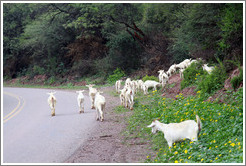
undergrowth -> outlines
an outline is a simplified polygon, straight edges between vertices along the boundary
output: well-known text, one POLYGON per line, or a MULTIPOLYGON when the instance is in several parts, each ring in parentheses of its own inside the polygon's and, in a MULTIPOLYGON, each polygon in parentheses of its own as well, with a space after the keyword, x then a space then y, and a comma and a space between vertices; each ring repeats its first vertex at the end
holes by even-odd
POLYGON ((228 100, 229 104, 222 103, 206 102, 201 95, 201 91, 198 91, 196 96, 193 96, 185 98, 182 94, 177 95, 175 99, 161 98, 159 92, 153 91, 151 95, 145 96, 141 95, 136 98, 138 105, 134 105, 134 111, 133 116, 129 117, 128 122, 128 127, 129 133, 143 139, 152 140, 152 148, 155 152, 155 156, 146 155, 146 162, 151 163, 239 163, 243 162, 243 108, 242 99, 243 91, 242 88, 232 94, 234 100, 232 101, 228 100), (202 122, 202 129, 199 135, 198 142, 192 142, 189 140, 185 140, 173 144, 173 147, 169 150, 167 143, 162 132, 158 132, 157 134, 153 135, 150 128, 146 128, 153 120, 158 118, 163 123, 178 123, 185 120, 195 120, 195 115, 199 115, 202 122))

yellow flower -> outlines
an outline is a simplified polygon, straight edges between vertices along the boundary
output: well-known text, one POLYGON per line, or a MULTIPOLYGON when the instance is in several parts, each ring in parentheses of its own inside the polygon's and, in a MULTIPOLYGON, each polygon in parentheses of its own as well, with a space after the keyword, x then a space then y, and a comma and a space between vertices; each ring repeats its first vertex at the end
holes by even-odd
POLYGON ((239 141, 237 145, 238 145, 239 147, 240 143, 239 141))
POLYGON ((202 157, 201 162, 204 160, 202 157))
POLYGON ((208 148, 211 149, 211 147, 208 148))
POLYGON ((210 160, 210 162, 213 162, 213 160, 210 160))
POLYGON ((213 143, 216 143, 216 140, 213 140, 213 143))
POLYGON ((221 113, 218 113, 218 115, 221 115, 221 113))
POLYGON ((229 154, 231 151, 230 149, 229 154))
POLYGON ((206 133, 203 133, 203 135, 206 135, 206 133))
POLYGON ((175 159, 175 163, 178 163, 177 159, 176 161, 175 159))
POLYGON ((190 159, 192 157, 190 156, 187 158, 190 159))
POLYGON ((183 151, 185 152, 185 154, 189 151, 187 150, 183 151))
POLYGON ((197 93, 200 93, 200 91, 197 91, 197 93))
POLYGON ((176 148, 176 146, 173 147, 176 148))
POLYGON ((237 141, 237 138, 234 140, 237 141))
POLYGON ((233 147, 235 146, 235 143, 233 143, 229 144, 233 147))
POLYGON ((231 143, 231 141, 227 142, 230 143, 231 143))
POLYGON ((221 154, 218 156, 221 157, 221 154))
POLYGON ((147 156, 147 160, 149 157, 150 156, 147 156))
POLYGON ((194 143, 192 142, 191 140, 190 144, 194 143))
POLYGON ((179 153, 176 151, 175 151, 174 155, 175 153, 175 155, 179 153))
POLYGON ((228 143, 223 144, 226 146, 227 144, 228 143))
POLYGON ((219 159, 217 158, 216 156, 215 160, 219 159))
POLYGON ((218 146, 215 146, 216 149, 218 146))

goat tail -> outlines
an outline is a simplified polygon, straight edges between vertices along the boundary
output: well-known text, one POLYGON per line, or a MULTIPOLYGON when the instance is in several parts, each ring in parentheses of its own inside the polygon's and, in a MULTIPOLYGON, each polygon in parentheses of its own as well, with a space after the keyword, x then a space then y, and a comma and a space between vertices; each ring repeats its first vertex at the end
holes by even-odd
POLYGON ((196 115, 197 125, 198 123, 198 128, 199 134, 202 128, 202 124, 200 119, 198 115, 196 115))

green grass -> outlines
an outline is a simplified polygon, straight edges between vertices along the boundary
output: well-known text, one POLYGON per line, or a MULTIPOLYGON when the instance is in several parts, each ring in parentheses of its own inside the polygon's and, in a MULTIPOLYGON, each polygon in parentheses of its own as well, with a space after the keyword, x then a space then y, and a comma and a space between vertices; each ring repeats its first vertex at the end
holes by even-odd
MULTIPOLYGON (((128 119, 128 127, 129 133, 134 134, 138 137, 145 139, 152 140, 152 148, 156 154, 155 156, 146 156, 146 162, 155 163, 224 163, 243 163, 243 104, 235 105, 209 102, 205 102, 198 91, 197 96, 185 98, 182 94, 176 96, 177 100, 160 97, 160 92, 154 92, 150 95, 145 97, 138 97, 138 104, 134 108, 134 115, 128 119), (203 126, 197 143, 186 140, 174 144, 172 149, 169 150, 167 143, 162 132, 158 132, 155 136, 151 133, 151 129, 146 127, 148 125, 155 119, 159 118, 162 123, 177 123, 188 119, 195 120, 196 113, 200 117, 203 126)), ((233 94, 235 99, 240 103, 242 102, 242 90, 233 94)))

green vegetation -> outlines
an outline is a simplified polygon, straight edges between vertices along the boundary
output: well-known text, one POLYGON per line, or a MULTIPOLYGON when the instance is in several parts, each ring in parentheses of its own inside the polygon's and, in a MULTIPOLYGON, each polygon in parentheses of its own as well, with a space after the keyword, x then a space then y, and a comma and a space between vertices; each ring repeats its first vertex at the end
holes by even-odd
POLYGON ((238 87, 239 87, 240 83, 243 82, 243 72, 242 68, 239 68, 240 72, 238 76, 233 77, 231 80, 232 88, 233 86, 234 90, 238 87))
MULTIPOLYGON (((130 75, 137 70, 146 71, 148 75, 158 75, 157 71, 161 68, 167 70, 173 63, 177 63, 187 58, 201 58, 210 63, 217 63, 216 56, 224 63, 228 60, 233 60, 238 59, 242 66, 243 56, 243 7, 242 3, 164 3, 157 4, 153 3, 43 3, 3 3, 3 75, 5 79, 11 79, 23 76, 27 76, 33 78, 38 75, 43 75, 47 76, 46 81, 53 83, 62 78, 71 77, 76 80, 78 78, 96 76, 104 81, 110 80, 109 76, 114 74, 115 69, 120 68, 126 75, 130 75)), ((231 65, 226 65, 226 71, 231 70, 231 65)))
POLYGON ((202 62, 198 62, 200 63, 192 63, 189 67, 184 70, 183 74, 184 78, 181 82, 181 89, 185 89, 183 88, 193 85, 197 85, 201 77, 201 76, 206 75, 208 74, 204 71, 203 72, 202 64, 203 66, 202 62))
POLYGON ((202 98, 201 91, 198 91, 196 96, 184 98, 182 94, 177 95, 175 99, 161 98, 159 92, 154 91, 150 96, 138 96, 138 105, 134 107, 134 112, 132 117, 128 119, 129 127, 128 125, 129 134, 146 140, 147 139, 152 141, 152 148, 157 155, 151 156, 146 156, 146 162, 163 163, 239 163, 243 162, 243 104, 242 98, 243 92, 241 88, 238 91, 233 93, 235 103, 240 103, 239 105, 230 103, 227 104, 223 103, 218 103, 206 101, 202 98), (158 132, 157 134, 153 135, 150 128, 146 128, 153 120, 158 118, 163 123, 177 123, 186 120, 195 120, 195 115, 199 115, 202 122, 202 130, 199 135, 198 142, 192 142, 189 140, 185 140, 175 143, 170 150, 162 132, 158 132))
POLYGON ((122 77, 126 76, 124 72, 124 70, 123 72, 120 68, 116 68, 118 69, 114 70, 113 74, 108 76, 107 82, 108 81, 110 83, 114 83, 118 80, 123 78, 122 77))
POLYGON ((153 80, 159 82, 158 78, 154 76, 149 76, 147 75, 143 77, 142 80, 144 82, 147 80, 153 80))

